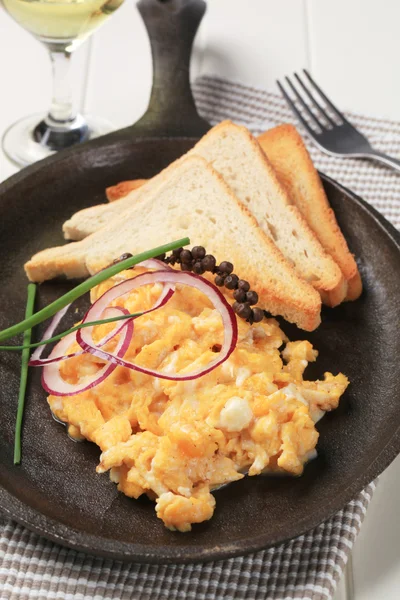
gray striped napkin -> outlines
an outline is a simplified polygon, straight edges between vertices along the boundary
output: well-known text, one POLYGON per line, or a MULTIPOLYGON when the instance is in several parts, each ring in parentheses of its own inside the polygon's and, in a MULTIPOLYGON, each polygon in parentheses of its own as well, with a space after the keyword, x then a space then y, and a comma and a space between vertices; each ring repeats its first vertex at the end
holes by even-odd
MULTIPOLYGON (((178 565, 144 565, 133 563, 128 564, 95 557, 63 548, 44 539, 7 519, 0 519, 0 600, 7 600, 164 600, 192 599, 197 600, 331 600, 376 486, 372 483, 355 499, 333 517, 307 534, 289 542, 248 556, 202 564, 178 565)), ((291 113, 278 95, 215 78, 203 77, 194 84, 195 97, 200 113, 213 124, 227 117, 244 124, 257 133, 284 121, 293 121, 291 113)), ((317 167, 366 199, 398 227, 400 226, 400 195, 399 176, 387 169, 368 162, 338 159, 321 154, 316 148, 309 147, 317 167)), ((381 150, 394 155, 400 154, 400 123, 385 120, 371 119, 352 114, 350 118, 370 139, 381 150)))

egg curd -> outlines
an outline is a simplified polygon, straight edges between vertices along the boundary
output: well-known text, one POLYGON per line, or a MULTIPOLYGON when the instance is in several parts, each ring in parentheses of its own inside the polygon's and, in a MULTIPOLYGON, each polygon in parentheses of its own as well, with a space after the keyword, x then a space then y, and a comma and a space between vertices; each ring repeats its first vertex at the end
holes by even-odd
MULTIPOLYGON (((313 457, 318 439, 315 423, 327 411, 335 409, 349 382, 344 375, 325 373, 324 381, 305 381, 303 374, 309 362, 315 361, 318 353, 308 341, 289 341, 273 317, 253 326, 238 318, 239 337, 235 350, 225 362, 208 374, 190 381, 176 381, 152 377, 124 367, 117 367, 108 378, 95 387, 74 396, 49 396, 48 401, 54 416, 67 424, 69 435, 76 439, 86 439, 97 444, 102 451, 97 473, 110 472, 110 478, 126 496, 137 498, 143 494, 156 501, 156 514, 170 530, 190 531, 192 524, 211 519, 215 508, 215 499, 211 492, 219 486, 268 471, 300 475, 306 462, 313 457)), ((134 334, 125 358, 138 364, 173 374, 189 372, 212 361, 223 342, 223 326, 221 317, 204 294, 188 286, 177 286, 176 292, 165 306, 135 320, 134 334)), ((60 371, 65 381, 76 384, 103 367, 103 362, 88 353, 60 362, 60 371)), ((132 313, 149 309, 161 294, 162 286, 154 283, 133 291, 113 302, 132 313)), ((121 279, 135 276, 145 270, 137 267, 118 275, 92 290, 92 302, 121 279)), ((94 338, 100 339, 115 326, 108 324, 95 327, 94 338)), ((114 351, 118 339, 117 335, 105 348, 114 351)))

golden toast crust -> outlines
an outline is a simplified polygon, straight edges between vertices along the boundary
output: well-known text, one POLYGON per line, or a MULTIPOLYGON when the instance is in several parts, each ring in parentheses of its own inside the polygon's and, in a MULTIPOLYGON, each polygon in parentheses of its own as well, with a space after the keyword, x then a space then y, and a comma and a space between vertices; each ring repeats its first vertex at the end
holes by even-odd
POLYGON ((279 179, 286 189, 292 202, 296 205, 304 216, 324 248, 332 257, 339 266, 348 285, 347 300, 354 300, 361 294, 362 285, 357 266, 353 256, 348 249, 347 243, 340 229, 333 211, 329 204, 321 181, 302 138, 295 127, 290 124, 283 124, 267 131, 260 135, 258 139, 276 172, 279 179))
POLYGON ((134 180, 128 180, 120 182, 116 185, 110 186, 105 191, 108 202, 113 202, 122 198, 132 191, 140 187, 145 183, 146 183, 147 179, 136 179, 134 180))
MULTIPOLYGON (((201 148, 213 139, 238 131, 250 146, 253 153, 250 158, 261 163, 274 190, 275 197, 279 198, 280 204, 288 207, 287 212, 291 214, 294 222, 298 227, 300 233, 311 247, 314 255, 326 264, 326 271, 323 278, 315 279, 311 283, 320 294, 326 304, 334 307, 344 300, 347 290, 347 285, 340 269, 331 256, 324 249, 302 213, 295 206, 291 206, 291 201, 286 189, 281 183, 278 176, 260 144, 247 128, 233 123, 229 120, 225 120, 214 127, 200 140, 189 154, 196 153, 196 149, 201 155, 201 148)), ((258 222, 261 227, 265 227, 264 222, 258 222)), ((302 272, 298 271, 298 275, 302 276, 302 272)), ((250 202, 250 209, 253 209, 250 202)))

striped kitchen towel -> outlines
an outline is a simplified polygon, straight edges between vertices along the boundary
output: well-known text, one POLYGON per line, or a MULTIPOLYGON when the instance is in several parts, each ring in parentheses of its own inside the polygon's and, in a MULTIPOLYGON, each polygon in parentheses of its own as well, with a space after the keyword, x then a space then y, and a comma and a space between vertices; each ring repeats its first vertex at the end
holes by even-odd
MULTIPOLYGON (((355 499, 330 519, 307 534, 281 545, 246 556, 202 564, 176 565, 158 565, 126 563, 95 557, 64 548, 42 538, 6 518, 0 519, 0 600, 178 600, 182 599, 205 600, 327 600, 331 599, 361 525, 375 486, 373 482, 355 499)), ((212 123, 228 118, 244 124, 257 133, 282 122, 293 122, 293 117, 283 100, 276 94, 211 77, 202 77, 194 84, 194 93, 200 113, 212 123)), ((324 155, 311 145, 310 150, 317 167, 370 202, 396 226, 400 227, 400 193, 399 176, 390 170, 365 161, 344 160, 324 155)), ((374 145, 383 151, 395 155, 400 152, 400 123, 363 117, 351 113, 350 118, 369 138, 374 145)))

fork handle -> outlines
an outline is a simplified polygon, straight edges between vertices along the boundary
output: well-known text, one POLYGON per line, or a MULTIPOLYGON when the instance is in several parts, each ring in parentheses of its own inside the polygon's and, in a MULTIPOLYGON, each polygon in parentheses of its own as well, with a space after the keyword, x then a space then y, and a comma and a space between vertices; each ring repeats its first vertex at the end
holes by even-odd
POLYGON ((365 154, 365 156, 372 159, 391 167, 396 171, 400 172, 400 160, 385 154, 373 149, 371 153, 365 154))

